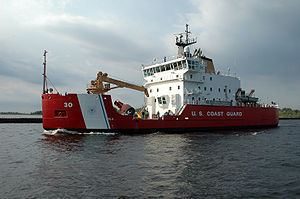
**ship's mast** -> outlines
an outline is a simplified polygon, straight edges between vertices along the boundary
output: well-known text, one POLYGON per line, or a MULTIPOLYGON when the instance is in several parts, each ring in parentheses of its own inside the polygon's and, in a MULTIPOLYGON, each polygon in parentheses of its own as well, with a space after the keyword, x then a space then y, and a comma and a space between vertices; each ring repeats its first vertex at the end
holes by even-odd
POLYGON ((43 94, 48 93, 47 83, 46 68, 46 54, 48 53, 45 49, 44 51, 44 55, 43 53, 44 60, 43 64, 44 68, 43 79, 43 94))
POLYGON ((197 39, 195 38, 189 38, 189 35, 192 33, 189 31, 188 24, 186 24, 186 29, 184 33, 177 34, 180 35, 178 36, 180 37, 176 36, 176 44, 178 47, 178 57, 180 57, 184 56, 184 49, 185 47, 196 43, 197 41, 197 39), (183 40, 183 36, 185 33, 185 40, 183 40))

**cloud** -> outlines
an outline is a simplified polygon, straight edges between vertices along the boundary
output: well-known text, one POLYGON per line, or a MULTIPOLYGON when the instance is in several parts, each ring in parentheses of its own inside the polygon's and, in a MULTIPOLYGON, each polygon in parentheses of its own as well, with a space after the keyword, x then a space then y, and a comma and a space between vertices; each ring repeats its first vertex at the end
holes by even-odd
MULTIPOLYGON (((49 8, 50 3, 42 4, 38 4, 37 1, 30 1, 27 6, 21 3, 20 5, 15 2, 6 4, 6 12, 5 17, 12 17, 12 23, 3 23, 6 34, 0 35, 0 40, 3 46, 0 49, 0 74, 4 76, 8 77, 8 81, 14 79, 19 79, 28 83, 19 85, 22 90, 26 91, 25 85, 30 84, 34 84, 40 87, 42 76, 42 53, 44 49, 48 49, 48 76, 58 89, 63 92, 85 92, 85 87, 90 80, 94 78, 98 70, 102 70, 123 79, 133 79, 131 82, 142 84, 142 82, 139 59, 148 52, 147 41, 131 38, 135 35, 125 31, 117 20, 98 19, 96 20, 83 16, 52 12, 49 8), (129 72, 124 74, 123 70, 129 72), (22 13, 21 14, 15 13, 13 11, 22 13), (39 12, 34 12, 36 8, 39 12), (132 78, 132 75, 138 77, 132 78), (34 13, 32 16, 30 12, 34 13)), ((4 11, 0 16, 0 20, 3 19, 4 11)), ((7 100, 8 98, 0 97, 0 99, 7 100)))
MULTIPOLYGON (((193 34, 198 37, 198 43, 203 49, 206 55, 213 58, 218 70, 225 71, 229 67, 240 76, 244 87, 248 89, 255 87, 257 95, 274 97, 280 104, 300 108, 296 101, 290 99, 299 99, 298 79, 300 59, 298 55, 300 51, 300 28, 297 21, 300 17, 297 9, 300 5, 300 1, 235 1, 207 1, 201 0, 179 1, 163 1, 125 0, 116 2, 104 1, 96 1, 88 2, 80 0, 59 1, 55 0, 39 1, 41 0, 8 1, 0 0, 0 44, 0 76, 6 77, 7 87, 11 85, 9 81, 21 80, 19 86, 23 92, 29 92, 25 87, 30 86, 40 93, 42 66, 42 54, 44 49, 48 49, 48 76, 58 89, 63 92, 85 92, 85 88, 88 82, 95 77, 98 70, 108 72, 111 76, 142 85, 141 64, 150 63, 153 58, 175 55, 177 50, 174 44, 174 33, 183 32, 185 23, 189 23, 193 34), (277 91, 276 96, 273 91, 277 91)), ((139 93, 126 90, 117 90, 112 93, 119 98, 124 97, 127 102, 134 104, 143 104, 143 97, 139 93)), ((3 104, 9 104, 8 98, 1 95, 0 100, 3 104)), ((18 99, 18 92, 13 99, 18 99)), ((12 93, 6 96, 13 97, 12 93)))
POLYGON ((49 16, 42 18, 38 19, 32 23, 37 26, 41 29, 49 33, 53 34, 57 37, 63 37, 67 41, 76 43, 81 46, 94 52, 96 51, 101 58, 109 59, 115 61, 127 61, 132 60, 133 57, 139 57, 140 54, 133 54, 133 52, 138 52, 143 49, 143 46, 139 44, 139 41, 134 39, 130 37, 130 33, 125 30, 118 24, 116 22, 104 20, 103 21, 99 20, 95 21, 84 17, 78 16, 62 15, 58 16, 57 15, 53 16, 49 16))
POLYGON ((296 85, 300 84, 298 76, 300 73, 300 58, 297 53, 300 52, 300 28, 298 20, 300 16, 298 9, 300 6, 300 1, 236 1, 211 1, 193 0, 194 5, 198 7, 198 12, 187 15, 195 32, 199 35, 198 40, 207 56, 214 58, 215 63, 219 69, 224 71, 229 67, 241 77, 242 85, 250 89, 254 84, 256 89, 261 96, 273 96, 282 106, 291 106, 300 108, 299 104, 289 98, 295 99, 299 97, 299 89, 296 85), (287 89, 294 89, 287 94, 287 89))
POLYGON ((14 78, 1 75, 0 76, 0 89, 1 93, 0 102, 1 106, 0 107, 1 108, 0 112, 5 111, 12 111, 29 112, 35 110, 39 110, 41 105, 40 100, 41 100, 40 95, 42 88, 41 86, 37 84, 29 83, 18 78, 14 78))

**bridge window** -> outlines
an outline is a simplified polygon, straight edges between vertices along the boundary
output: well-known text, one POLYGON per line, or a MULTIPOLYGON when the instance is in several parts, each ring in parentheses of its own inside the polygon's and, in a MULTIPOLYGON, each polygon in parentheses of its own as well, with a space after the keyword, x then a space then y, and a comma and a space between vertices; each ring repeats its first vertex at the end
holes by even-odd
POLYGON ((194 61, 195 68, 200 68, 200 64, 199 61, 194 61))
POLYGON ((150 75, 154 75, 154 68, 151 68, 150 71, 150 75))
POLYGON ((174 64, 176 63, 171 63, 170 65, 171 69, 174 69, 174 64))
POLYGON ((199 62, 195 60, 187 60, 188 68, 191 69, 195 70, 195 69, 199 68, 199 62))
POLYGON ((166 66, 166 70, 170 70, 171 69, 170 64, 167 64, 166 66))
POLYGON ((187 60, 189 70, 191 68, 192 62, 189 60, 187 60))
POLYGON ((173 62, 174 68, 174 70, 178 70, 178 62, 174 63, 173 62))
POLYGON ((186 61, 182 61, 182 65, 184 69, 185 68, 188 67, 186 65, 186 61))
POLYGON ((156 73, 160 72, 160 70, 161 72, 160 67, 155 67, 155 69, 156 73))
POLYGON ((181 61, 177 63, 178 67, 178 69, 182 69, 182 62, 181 61))

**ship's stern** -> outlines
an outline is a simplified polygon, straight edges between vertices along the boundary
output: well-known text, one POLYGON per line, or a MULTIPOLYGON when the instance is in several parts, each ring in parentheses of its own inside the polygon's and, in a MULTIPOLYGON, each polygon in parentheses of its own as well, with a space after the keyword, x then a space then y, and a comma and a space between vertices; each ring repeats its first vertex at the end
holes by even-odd
MULTIPOLYGON (((42 97, 43 126, 43 128, 47 130, 56 129, 65 129, 78 131, 95 130, 105 130, 110 129, 110 125, 107 114, 106 110, 107 108, 103 100, 104 100, 102 95, 94 94, 67 94, 63 95, 59 94, 43 94, 42 97)), ((104 97, 107 101, 111 99, 108 96, 104 97)))
POLYGON ((42 94, 42 102, 43 124, 43 128, 47 130, 56 129, 84 129, 86 128, 79 103, 78 99, 77 94, 68 94, 64 95, 56 94, 42 94))

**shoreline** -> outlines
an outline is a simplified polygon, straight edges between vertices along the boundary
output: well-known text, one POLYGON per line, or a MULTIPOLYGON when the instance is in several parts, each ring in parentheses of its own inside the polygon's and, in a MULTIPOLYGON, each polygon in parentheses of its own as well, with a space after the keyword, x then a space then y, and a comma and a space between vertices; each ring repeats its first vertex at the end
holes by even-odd
POLYGON ((294 118, 279 118, 279 120, 300 120, 300 117, 296 117, 294 118))
POLYGON ((42 118, 0 118, 0 123, 42 123, 42 118))

